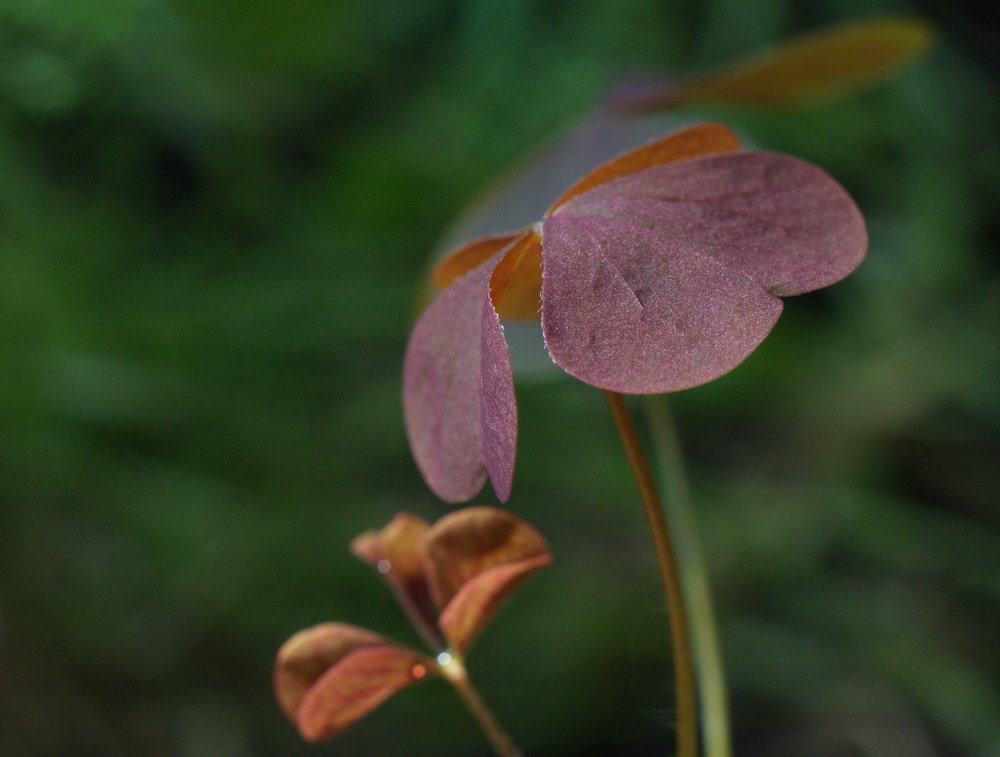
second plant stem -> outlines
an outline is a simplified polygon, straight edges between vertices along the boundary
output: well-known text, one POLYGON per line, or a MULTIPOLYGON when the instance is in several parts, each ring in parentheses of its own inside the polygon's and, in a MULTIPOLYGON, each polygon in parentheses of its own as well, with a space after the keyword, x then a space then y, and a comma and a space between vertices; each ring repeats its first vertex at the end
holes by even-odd
POLYGON ((706 757, 732 757, 726 676, 709 583, 708 569, 701 548, 680 442, 666 395, 652 395, 644 398, 644 406, 654 450, 659 462, 663 487, 665 511, 675 537, 677 554, 688 610, 700 704, 703 750, 706 757))
POLYGON ((447 661, 438 663, 441 675, 452 685, 480 726, 494 750, 499 757, 523 757, 522 753, 502 727, 470 680, 462 657, 456 650, 449 650, 438 657, 446 657, 447 661))
POLYGON ((684 593, 673 542, 651 469, 631 416, 621 394, 604 391, 624 447, 640 496, 652 537, 666 597, 669 619, 674 668, 677 721, 677 757, 696 757, 698 750, 698 709, 693 656, 684 593))

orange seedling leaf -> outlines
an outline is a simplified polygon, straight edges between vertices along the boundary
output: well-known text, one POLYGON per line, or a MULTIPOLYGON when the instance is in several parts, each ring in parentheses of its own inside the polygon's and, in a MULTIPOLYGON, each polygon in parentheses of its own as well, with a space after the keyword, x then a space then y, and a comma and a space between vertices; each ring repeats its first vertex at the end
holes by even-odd
POLYGON ((706 123, 681 130, 626 153, 592 171, 574 184, 554 202, 545 216, 550 216, 570 200, 612 180, 652 167, 704 156, 739 151, 740 145, 737 136, 725 126, 715 123, 706 123))
POLYGON ((469 272, 477 268, 527 232, 520 231, 481 237, 450 252, 438 265, 432 275, 432 283, 438 289, 444 289, 469 272))
POLYGON ((398 691, 431 676, 457 670, 443 655, 445 651, 464 652, 506 599, 527 578, 552 560, 544 540, 533 527, 511 514, 486 506, 452 513, 430 528, 423 518, 400 512, 386 527, 361 534, 351 544, 352 551, 386 577, 430 648, 438 652, 438 662, 366 629, 340 623, 323 623, 295 634, 279 649, 274 670, 274 687, 279 705, 307 742, 329 740, 358 721, 398 691), (427 608, 425 616, 416 613, 413 603, 413 586, 424 592, 427 608), (431 601, 431 583, 436 587, 431 601), (444 614, 436 611, 447 604, 444 614))
POLYGON ((453 647, 464 653, 481 630, 487 626, 507 599, 530 577, 552 562, 550 554, 542 554, 535 557, 494 567, 483 572, 467 581, 458 591, 441 614, 439 623, 445 636, 453 647))
POLYGON ((431 661, 413 651, 393 645, 384 645, 361 648, 347 655, 322 675, 309 690, 301 702, 295 720, 301 735, 306 741, 317 742, 329 739, 351 726, 397 692, 437 672, 437 666, 431 661))
POLYGON ((775 106, 793 105, 810 98, 825 96, 878 82, 917 59, 929 48, 935 38, 933 28, 923 21, 902 18, 880 18, 860 21, 806 35, 773 50, 748 57, 709 75, 674 85, 634 101, 627 108, 647 112, 708 100, 775 106))
POLYGON ((439 607, 445 608, 467 582, 493 568, 551 554, 545 540, 535 528, 513 514, 492 507, 471 507, 453 513, 438 521, 428 533, 425 569, 433 596, 439 607))
POLYGON ((392 643, 381 635, 352 625, 331 622, 318 625, 296 633, 279 649, 274 670, 274 686, 277 699, 286 716, 294 722, 306 693, 323 674, 349 654, 361 648, 380 646, 392 643))

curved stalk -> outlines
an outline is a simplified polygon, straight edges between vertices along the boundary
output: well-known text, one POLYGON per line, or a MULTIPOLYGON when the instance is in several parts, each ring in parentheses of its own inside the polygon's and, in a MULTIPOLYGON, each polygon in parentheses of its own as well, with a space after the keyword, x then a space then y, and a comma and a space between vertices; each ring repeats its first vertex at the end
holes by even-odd
POLYGON ((483 731, 498 757, 523 757, 523 754, 500 725, 498 721, 470 680, 462 658, 458 652, 450 650, 439 655, 439 669, 442 675, 455 689, 483 731))
POLYGON ((699 695, 704 750, 707 757, 729 757, 732 753, 727 685, 724 664, 715 619, 708 572, 701 548, 680 442, 666 395, 645 397, 645 406, 654 448, 662 475, 665 511, 673 529, 680 572, 689 611, 689 622, 699 695))
POLYGON ((698 711, 693 658, 683 589, 672 539, 648 461, 638 436, 631 416, 621 395, 614 392, 604 391, 628 458, 632 472, 637 484, 647 520, 651 531, 668 607, 674 668, 677 721, 677 756, 682 757, 696 757, 698 750, 698 711))

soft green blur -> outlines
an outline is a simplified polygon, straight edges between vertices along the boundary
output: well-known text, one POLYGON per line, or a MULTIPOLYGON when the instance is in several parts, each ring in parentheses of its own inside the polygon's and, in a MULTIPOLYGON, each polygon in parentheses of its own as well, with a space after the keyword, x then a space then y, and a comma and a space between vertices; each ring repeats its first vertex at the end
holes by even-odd
MULTIPOLYGON (((273 703, 269 673, 277 646, 300 627, 335 618, 418 643, 377 576, 347 553, 349 539, 406 509, 433 520, 449 510, 425 489, 407 451, 399 398, 400 365, 418 284, 435 243, 461 209, 530 149, 594 107, 608 82, 623 71, 697 72, 807 28, 907 7, 899 2, 687 1, 367 0, 9 0, 0 14, 0 755, 23 756, 480 755, 486 744, 453 694, 438 680, 405 692, 328 747, 304 746, 273 703)), ((730 678, 737 752, 748 755, 1000 755, 998 481, 998 343, 997 210, 1000 197, 1000 110, 985 30, 943 0, 918 6, 944 25, 940 45, 920 64, 872 90, 785 112, 715 107, 686 115, 724 120, 767 148, 801 156, 826 168, 853 192, 871 224, 871 256, 856 276, 824 293, 792 299, 773 336, 733 374, 674 399, 713 575, 730 678)), ((557 563, 527 586, 472 651, 470 671, 506 726, 531 755, 663 755, 673 739, 666 625, 649 538, 600 392, 566 380, 519 386, 522 427, 517 479, 510 506, 549 536, 557 563)))

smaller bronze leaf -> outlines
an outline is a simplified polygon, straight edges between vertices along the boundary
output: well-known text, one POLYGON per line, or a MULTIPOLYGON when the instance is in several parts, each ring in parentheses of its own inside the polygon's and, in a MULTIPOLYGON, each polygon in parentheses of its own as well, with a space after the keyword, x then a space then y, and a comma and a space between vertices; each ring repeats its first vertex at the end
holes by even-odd
POLYGON ((471 507, 452 513, 439 521, 428 531, 425 569, 432 594, 439 607, 444 608, 467 582, 492 568, 550 555, 546 541, 535 528, 513 514, 492 507, 471 507))
POLYGON ((645 169, 698 157, 738 151, 740 147, 739 141, 735 134, 725 126, 715 123, 706 123, 683 129, 626 153, 594 169, 561 195, 550 208, 546 215, 551 217, 564 204, 596 187, 616 179, 645 169))
POLYGON ((311 742, 325 741, 335 736, 358 721, 395 693, 437 672, 437 667, 433 662, 410 650, 392 644, 362 648, 350 653, 323 674, 310 689, 301 702, 295 721, 303 738, 311 742))
POLYGON ((491 568, 466 582, 448 604, 442 613, 439 621, 446 638, 453 647, 464 653, 474 639, 491 621, 505 601, 531 576, 551 563, 552 559, 548 553, 536 557, 491 568))
POLYGON ((291 637, 278 651, 274 672, 274 687, 277 700, 287 717, 294 722, 303 699, 318 678, 352 652, 362 648, 385 645, 390 643, 385 637, 365 629, 347 624, 330 622, 317 625, 299 632, 291 637))

